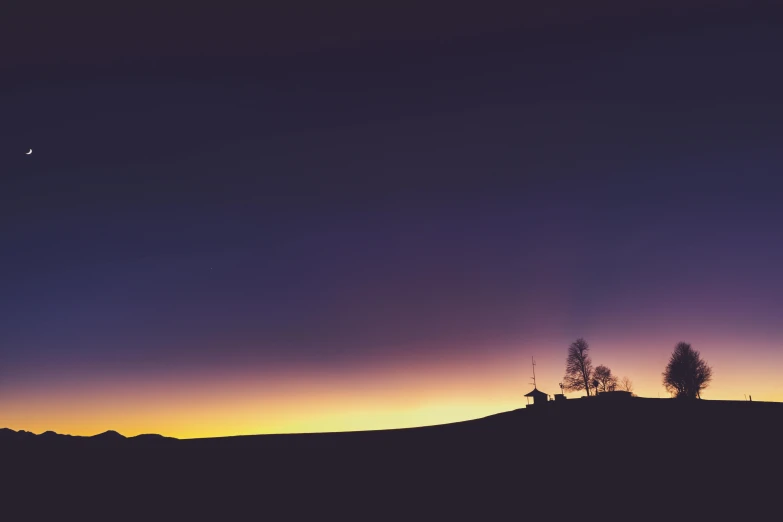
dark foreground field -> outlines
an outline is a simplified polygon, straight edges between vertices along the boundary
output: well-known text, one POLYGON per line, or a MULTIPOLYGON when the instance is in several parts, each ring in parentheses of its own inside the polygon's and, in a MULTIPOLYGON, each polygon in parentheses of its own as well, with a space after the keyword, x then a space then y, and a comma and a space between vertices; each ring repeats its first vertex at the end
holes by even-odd
POLYGON ((97 438, 21 437, 7 431, 0 439, 2 498, 7 509, 21 504, 25 520, 64 518, 78 520, 100 516, 110 519, 131 517, 140 520, 227 520, 338 519, 457 520, 698 520, 738 518, 744 520, 778 519, 783 503, 783 404, 773 403, 634 399, 613 403, 592 399, 518 410, 473 421, 428 428, 350 433, 237 437, 195 440, 97 438))

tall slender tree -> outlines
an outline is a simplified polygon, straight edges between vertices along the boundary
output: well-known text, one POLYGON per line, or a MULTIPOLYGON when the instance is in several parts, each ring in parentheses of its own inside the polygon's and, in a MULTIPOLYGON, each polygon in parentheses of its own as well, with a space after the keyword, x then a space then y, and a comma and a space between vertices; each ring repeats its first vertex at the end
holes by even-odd
POLYGON ((569 345, 566 366, 566 370, 563 382, 565 391, 576 391, 585 390, 588 396, 590 396, 590 384, 593 379, 593 373, 592 362, 588 354, 589 346, 586 340, 580 338, 569 345))
POLYGON ((693 349, 689 343, 680 342, 675 347, 668 364, 663 374, 663 384, 668 391, 678 398, 700 398, 700 392, 708 386, 712 378, 712 370, 700 356, 699 352, 693 349))

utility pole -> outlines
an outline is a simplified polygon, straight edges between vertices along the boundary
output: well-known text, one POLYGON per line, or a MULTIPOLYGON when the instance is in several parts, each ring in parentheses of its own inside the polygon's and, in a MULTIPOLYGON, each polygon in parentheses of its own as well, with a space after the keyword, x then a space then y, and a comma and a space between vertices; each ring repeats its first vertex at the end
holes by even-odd
POLYGON ((532 364, 533 370, 533 377, 532 375, 534 389, 537 389, 536 383, 535 370, 535 366, 536 364, 533 357, 531 357, 532 364))

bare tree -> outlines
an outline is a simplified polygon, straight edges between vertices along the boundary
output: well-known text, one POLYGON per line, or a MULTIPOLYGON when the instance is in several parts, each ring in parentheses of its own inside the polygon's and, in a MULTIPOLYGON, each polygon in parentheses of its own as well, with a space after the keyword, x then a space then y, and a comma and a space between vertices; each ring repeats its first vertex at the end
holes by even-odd
POLYGON ((621 379, 619 386, 622 390, 633 393, 633 384, 631 380, 626 376, 621 379))
POLYGON ((700 356, 699 352, 693 349, 689 343, 680 342, 675 347, 668 364, 663 374, 663 383, 665 388, 674 396, 678 398, 700 398, 700 392, 707 387, 712 378, 712 370, 700 356))
POLYGON ((598 382, 597 391, 600 392, 612 391, 615 389, 618 382, 617 378, 612 374, 611 369, 604 365, 600 365, 595 368, 594 375, 595 380, 598 382))
POLYGON ((589 349, 589 345, 583 338, 579 338, 569 346, 564 381, 564 390, 569 391, 576 391, 585 390, 588 396, 590 396, 590 383, 593 373, 592 362, 588 353, 589 349))

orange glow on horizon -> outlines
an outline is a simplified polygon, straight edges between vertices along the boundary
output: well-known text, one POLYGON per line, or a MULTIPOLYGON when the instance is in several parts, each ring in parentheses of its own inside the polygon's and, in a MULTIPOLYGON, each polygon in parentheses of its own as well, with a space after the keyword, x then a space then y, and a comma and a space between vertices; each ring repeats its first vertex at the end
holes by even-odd
MULTIPOLYGON (((48 430, 75 435, 92 435, 111 429, 128 436, 151 432, 179 438, 190 438, 258 434, 369 430, 413 427, 469 420, 522 407, 527 403, 523 396, 532 386, 530 357, 535 355, 538 388, 552 395, 559 392, 568 340, 520 345, 506 342, 489 350, 424 361, 400 360, 359 370, 327 373, 289 371, 276 376, 259 376, 248 370, 227 371, 222 375, 179 374, 174 377, 147 379, 130 375, 125 379, 80 382, 78 387, 66 381, 48 385, 31 385, 0 397, 1 424, 8 428, 39 433, 48 430)), ((712 366, 715 374, 713 383, 703 395, 705 399, 742 400, 747 393, 756 401, 783 401, 783 390, 776 386, 776 368, 780 368, 783 356, 770 348, 768 361, 745 361, 730 341, 714 342, 692 339, 693 345, 712 366)), ((638 346, 636 352, 623 348, 632 344, 628 339, 602 339, 597 336, 590 340, 593 365, 607 364, 618 377, 630 376, 638 396, 667 397, 659 379, 674 343, 638 346)), ((583 394, 570 393, 570 399, 583 394)))

